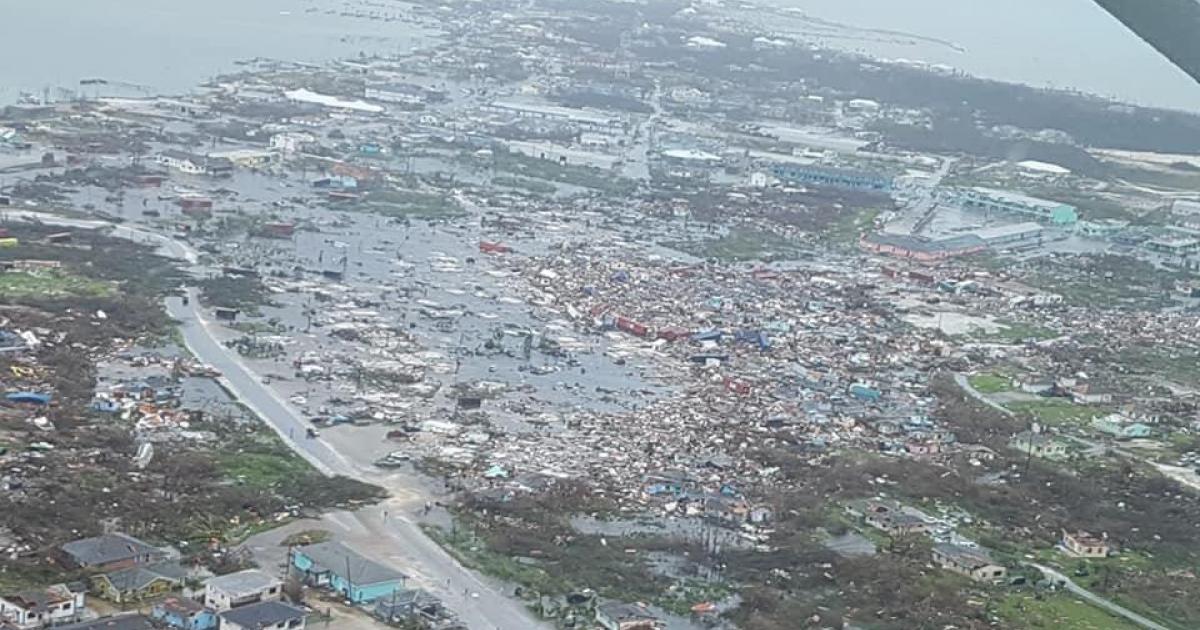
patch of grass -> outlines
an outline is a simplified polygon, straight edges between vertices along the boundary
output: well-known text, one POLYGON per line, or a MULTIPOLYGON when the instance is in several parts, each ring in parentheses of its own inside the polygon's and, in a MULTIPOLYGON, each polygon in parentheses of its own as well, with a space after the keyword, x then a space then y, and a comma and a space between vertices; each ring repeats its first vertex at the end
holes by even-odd
POLYGON ((511 176, 499 176, 493 178, 491 183, 495 186, 514 188, 542 195, 550 195, 555 193, 558 189, 553 185, 540 180, 511 176))
POLYGON ((228 449, 217 455, 218 469, 227 477, 240 483, 257 488, 272 488, 287 482, 297 480, 311 474, 312 470, 309 464, 276 439, 263 438, 245 441, 235 449, 228 449))
POLYGON ((342 476, 326 476, 290 449, 275 433, 263 427, 250 434, 237 437, 233 444, 225 446, 213 454, 217 471, 222 477, 248 489, 269 492, 286 502, 320 508, 353 506, 371 503, 385 497, 386 493, 382 488, 342 476))
POLYGON ((1011 403, 1005 406, 1017 414, 1031 414, 1039 421, 1048 425, 1076 424, 1089 422, 1093 418, 1108 413, 1103 409, 1075 404, 1067 400, 1059 398, 1045 398, 1037 401, 1017 402, 1011 403))
POLYGON ((968 381, 973 388, 982 393, 987 394, 998 393, 1013 390, 1012 384, 1010 379, 1004 376, 993 373, 981 373, 969 377, 968 381))
POLYGON ((497 152, 493 157, 491 164, 494 169, 532 178, 595 189, 614 194, 628 194, 636 188, 636 182, 620 176, 610 171, 592 167, 575 165, 562 165, 549 161, 513 153, 497 152))
POLYGON ((820 233, 826 241, 836 244, 848 244, 857 242, 862 232, 871 228, 880 213, 880 209, 872 208, 862 208, 847 211, 841 215, 827 228, 820 233))
POLYGON ((199 281, 202 302, 213 306, 239 309, 250 312, 257 312, 258 308, 269 302, 269 293, 266 287, 258 277, 232 276, 220 276, 199 281))
POLYGON ((1022 282, 1062 296, 1067 304, 1099 309, 1160 308, 1174 303, 1173 289, 1177 283, 1188 279, 1188 274, 1160 269, 1149 263, 1117 255, 1094 255, 1036 261, 1032 263, 1032 272, 1020 278, 1022 282))
POLYGON ((714 582, 698 579, 679 580, 667 593, 653 602, 673 614, 686 617, 690 614, 692 606, 705 602, 718 602, 732 595, 734 591, 727 582, 714 582))
POLYGON ((395 218, 440 219, 458 217, 464 215, 464 210, 458 202, 446 195, 406 190, 383 190, 371 192, 366 198, 364 202, 347 207, 349 210, 372 213, 395 218))
POLYGON ((286 537, 280 544, 282 546, 291 546, 313 544, 325 542, 331 539, 333 535, 331 531, 320 529, 311 529, 294 533, 286 537))
POLYGON ((1038 341, 1055 338, 1057 334, 1053 330, 1034 324, 1008 320, 998 322, 1001 328, 990 331, 978 330, 972 336, 979 340, 1000 343, 1021 343, 1031 340, 1038 341))
POLYGON ((692 241, 668 243, 667 245, 698 257, 729 261, 768 260, 795 258, 799 250, 796 243, 777 234, 747 227, 736 227, 720 238, 702 241, 692 241))
POLYGON ((1131 372, 1149 374, 1162 377, 1168 380, 1189 385, 1200 384, 1200 352, 1190 348, 1169 344, 1157 346, 1132 345, 1116 353, 1112 358, 1113 363, 1122 366, 1131 372))
POLYGON ((433 539, 465 565, 480 572, 507 582, 518 584, 539 593, 555 593, 564 586, 539 567, 523 563, 513 558, 487 550, 485 542, 475 537, 473 533, 462 528, 449 531, 435 525, 421 524, 422 529, 433 539))
POLYGON ((1012 593, 999 601, 994 612, 1005 621, 1006 627, 1016 627, 1033 630, 1136 630, 1136 626, 1068 595, 1062 594, 1049 595, 1030 592, 1012 593))
POLYGON ((228 325, 228 327, 239 332, 252 335, 257 334, 280 334, 286 332, 287 328, 275 320, 269 321, 239 321, 228 325))
POLYGON ((0 296, 15 298, 28 297, 103 297, 111 294, 114 288, 112 284, 75 275, 61 269, 49 269, 32 273, 22 272, 0 273, 0 296))

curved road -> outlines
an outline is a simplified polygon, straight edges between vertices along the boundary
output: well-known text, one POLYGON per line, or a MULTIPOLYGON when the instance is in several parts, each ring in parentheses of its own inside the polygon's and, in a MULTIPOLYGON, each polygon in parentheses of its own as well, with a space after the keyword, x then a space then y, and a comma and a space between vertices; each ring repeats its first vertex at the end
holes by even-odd
MULTIPOLYGON (((1041 571, 1047 579, 1054 583, 1059 584, 1069 591, 1087 602, 1116 616, 1121 617, 1148 630, 1170 630, 1170 629, 1111 601, 1093 593, 1076 584, 1071 578, 1056 570, 1046 566, 1034 563, 1026 562, 1025 564, 1041 571)), ((959 373, 954 373, 954 379, 958 386, 975 399, 1012 417, 1013 413, 974 388, 970 383, 966 375, 959 373)), ((1066 437, 1096 446, 1095 444, 1068 435, 1066 437)))
POLYGON ((1166 627, 1095 594, 1079 586, 1068 577, 1060 572, 1042 565, 1033 563, 1025 563, 1039 570, 1051 581, 1062 586, 1067 590, 1093 605, 1103 609, 1111 614, 1120 617, 1149 630, 1172 630, 1166 627))
MULTIPOLYGON (((404 514, 412 502, 394 498, 379 505, 357 511, 332 514, 328 517, 342 526, 345 541, 372 559, 402 572, 410 577, 410 583, 432 592, 472 630, 551 630, 550 626, 538 619, 519 602, 507 596, 463 566, 423 532, 418 525, 404 514)), ((167 312, 179 322, 185 345, 199 360, 216 368, 222 375, 218 380, 239 400, 266 422, 286 444, 324 474, 343 475, 370 483, 378 483, 369 466, 360 467, 320 439, 305 438, 309 425, 301 414, 262 382, 235 352, 221 344, 212 329, 214 324, 201 312, 195 289, 188 289, 189 303, 185 305, 180 297, 167 298, 167 312)), ((196 265, 199 257, 192 247, 169 236, 139 227, 63 217, 30 211, 16 210, 3 213, 4 217, 86 229, 110 229, 113 236, 144 243, 157 243, 163 254, 196 265)))
MULTIPOLYGON (((347 527, 347 542, 361 550, 387 550, 372 558, 410 575, 423 587, 435 594, 473 630, 521 630, 550 629, 519 602, 508 597, 461 565, 398 509, 385 505, 345 514, 356 522, 347 527)), ((200 360, 221 371, 220 382, 278 433, 290 447, 324 473, 343 475, 370 483, 378 481, 323 441, 305 437, 309 425, 299 413, 247 367, 236 353, 220 343, 212 329, 213 324, 200 310, 194 288, 189 290, 189 305, 177 297, 167 299, 168 313, 177 319, 187 348, 200 360)))
POLYGON ((953 377, 957 385, 966 393, 978 401, 1002 413, 1007 416, 1014 416, 1013 412, 992 400, 971 385, 968 378, 965 374, 956 372, 953 377))

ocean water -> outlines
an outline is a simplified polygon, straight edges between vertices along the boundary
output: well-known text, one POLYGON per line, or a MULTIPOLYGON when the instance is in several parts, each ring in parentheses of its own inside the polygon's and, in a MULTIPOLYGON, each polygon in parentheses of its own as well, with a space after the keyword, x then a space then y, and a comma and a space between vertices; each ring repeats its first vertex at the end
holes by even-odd
POLYGON ((950 66, 976 76, 1045 87, 1077 90, 1139 104, 1200 112, 1200 85, 1091 0, 751 0, 760 4, 784 7, 813 19, 804 27, 813 41, 832 47, 861 52, 882 58, 915 60, 950 66))
MULTIPOLYGON (((436 33, 408 23, 369 18, 365 13, 373 13, 375 18, 393 17, 408 11, 406 5, 392 2, 370 4, 348 0, 0 0, 0 103, 15 101, 22 92, 41 94, 47 89, 78 90, 81 79, 99 78, 142 86, 156 93, 182 93, 217 74, 235 69, 237 60, 261 57, 313 62, 365 53, 401 52, 432 43, 436 33)), ((124 95, 136 95, 136 88, 128 88, 124 95)))
MULTIPOLYGON (((41 93, 46 87, 78 91, 80 79, 101 78, 145 86, 157 93, 180 93, 221 72, 233 69, 235 60, 257 57, 310 61, 368 53, 401 52, 432 43, 436 33, 411 24, 364 17, 392 17, 407 12, 406 4, 387 0, 0 0, 0 103, 12 102, 23 92, 41 93)), ((950 66, 977 76, 1034 85, 1078 90, 1140 104, 1200 112, 1200 86, 1090 0, 752 0, 794 10, 795 19, 783 21, 763 16, 763 33, 779 32, 783 23, 816 43, 891 59, 909 59, 950 66)))

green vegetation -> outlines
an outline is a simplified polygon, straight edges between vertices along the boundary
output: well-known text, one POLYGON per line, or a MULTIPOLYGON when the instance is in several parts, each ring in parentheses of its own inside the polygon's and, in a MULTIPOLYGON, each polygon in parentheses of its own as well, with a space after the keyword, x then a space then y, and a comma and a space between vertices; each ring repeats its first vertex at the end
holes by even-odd
POLYGON ((995 330, 977 330, 971 335, 978 340, 999 343, 1022 343, 1030 340, 1039 341, 1053 338, 1059 335, 1054 331, 1039 325, 1009 320, 1004 320, 997 322, 1001 327, 995 330))
POLYGON ((261 280, 254 276, 220 276, 201 280, 199 284, 201 299, 207 304, 218 307, 233 308, 255 313, 262 306, 269 302, 269 292, 261 280))
POLYGON ((1034 401, 1009 403, 1006 407, 1017 414, 1030 414, 1038 421, 1048 425, 1057 425, 1085 423, 1097 416, 1105 415, 1106 411, 1095 407, 1077 405, 1065 399, 1059 398, 1044 398, 1034 401))
POLYGON ((214 452, 216 471, 224 478, 248 489, 270 492, 285 501, 324 506, 356 504, 377 500, 386 496, 380 488, 344 477, 327 477, 294 452, 270 429, 256 425, 251 432, 239 434, 228 440, 219 451, 214 452))
POLYGON ((1174 344, 1162 344, 1160 345, 1133 345, 1112 353, 1108 358, 1113 364, 1120 365, 1130 372, 1155 375, 1176 382, 1187 385, 1200 384, 1200 350, 1174 344))
POLYGON ((667 536, 631 534, 617 538, 581 534, 568 524, 572 514, 606 514, 613 507, 609 500, 591 493, 581 482, 563 482, 543 495, 518 497, 509 501, 473 500, 457 511, 453 530, 431 527, 426 531, 468 566, 521 587, 525 596, 536 601, 536 597, 565 595, 591 588, 604 598, 650 602, 681 612, 702 601, 720 599, 734 590, 730 583, 702 578, 700 572, 678 577, 668 576, 654 570, 650 557, 669 557, 688 567, 704 561, 705 554, 694 541, 678 540, 667 536))
POLYGON ((1024 191, 1029 195, 1044 199, 1056 201, 1077 207, 1082 219, 1092 221, 1107 219, 1127 220, 1131 221, 1137 218, 1136 214, 1121 204, 1106 197, 1057 187, 1034 187, 1024 191))
POLYGON ((250 335, 259 334, 278 334, 286 332, 287 328, 275 318, 268 321, 239 321, 228 325, 228 327, 239 332, 250 335))
MULTIPOLYGON (((16 223, 8 225, 10 232, 21 241, 17 246, 0 248, 0 262, 27 260, 49 260, 61 263, 61 268, 41 270, 30 273, 0 273, 0 302, 27 306, 63 317, 59 324, 68 328, 73 341, 88 344, 118 337, 163 336, 173 327, 160 304, 163 296, 181 285, 186 276, 173 262, 154 253, 154 248, 111 237, 94 230, 70 230, 71 242, 64 245, 46 241, 48 235, 64 231, 61 227, 37 224, 16 223), (107 317, 101 320, 92 316, 102 310, 107 317)), ((89 381, 80 383, 79 387, 91 387, 89 381)))
POLYGON ((482 540, 469 530, 458 528, 448 531, 440 527, 423 524, 422 527, 430 537, 452 553, 463 564, 482 573, 510 583, 516 584, 539 593, 555 593, 562 587, 542 568, 522 563, 513 558, 489 551, 482 540))
POLYGON ((104 296, 112 293, 114 287, 109 283, 97 281, 55 269, 47 269, 34 272, 16 272, 0 273, 0 296, 15 298, 34 296, 43 297, 84 296, 104 296))
POLYGON ((274 488, 286 482, 299 480, 310 473, 310 465, 273 436, 268 436, 264 431, 217 455, 217 468, 227 477, 239 483, 258 488, 274 488))
POLYGON ((981 373, 969 377, 968 381, 973 388, 982 393, 987 394, 998 393, 1012 390, 1012 383, 1010 378, 994 373, 981 373))
POLYGON ((511 176, 497 176, 492 179, 492 185, 497 186, 514 188, 542 195, 553 195, 558 189, 553 185, 540 180, 511 176))
POLYGON ((1121 164, 1110 164, 1111 178, 1137 185, 1158 189, 1191 191, 1200 188, 1200 174, 1191 169, 1181 169, 1143 168, 1121 164))
POLYGON ((1134 630, 1138 627, 1115 617, 1095 607, 1066 594, 1045 595, 1039 592, 1021 592, 1011 594, 1000 600, 994 612, 1008 624, 1030 630, 1134 630))
POLYGON ((365 202, 350 207, 350 209, 396 218, 433 219, 444 219, 462 216, 464 211, 460 204, 448 195, 406 190, 381 190, 368 193, 365 202))
POLYGON ((333 538, 333 533, 327 530, 319 529, 311 529, 294 533, 286 537, 280 544, 282 546, 289 546, 313 544, 329 541, 333 538))
POLYGON ((825 229, 819 232, 824 240, 836 244, 847 244, 856 243, 863 232, 871 228, 881 211, 876 208, 862 208, 854 210, 849 210, 839 215, 836 220, 825 229))
MULTIPOLYGON (((490 165, 497 171, 509 172, 528 178, 533 178, 599 190, 613 194, 628 194, 636 188, 636 182, 619 176, 611 171, 593 167, 574 165, 563 165, 550 161, 514 153, 495 152, 490 165)), ((472 157, 467 159, 476 160, 472 157)))
POLYGON ((768 260, 788 259, 795 258, 799 251, 798 245, 791 240, 778 234, 750 227, 736 227, 720 238, 709 240, 666 243, 666 245, 695 256, 726 261, 768 260))
POLYGON ((693 579, 680 580, 670 588, 666 594, 657 598, 654 603, 671 613, 686 617, 691 613, 691 608, 698 603, 721 601, 735 593, 734 589, 726 582, 693 579))
POLYGON ((1122 256, 1098 255, 1037 261, 1033 266, 1031 273, 1021 275, 1021 281, 1052 293, 1058 293, 1070 305, 1102 309, 1129 308, 1159 308, 1173 303, 1172 290, 1177 282, 1188 278, 1186 274, 1159 269, 1149 263, 1122 256))

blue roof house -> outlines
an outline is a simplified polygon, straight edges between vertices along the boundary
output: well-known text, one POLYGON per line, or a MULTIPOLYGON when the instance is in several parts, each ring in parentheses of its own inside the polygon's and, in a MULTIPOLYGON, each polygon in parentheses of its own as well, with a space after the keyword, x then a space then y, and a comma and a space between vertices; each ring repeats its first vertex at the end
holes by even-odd
POLYGON ((218 619, 216 613, 193 600, 184 598, 169 597, 154 606, 151 612, 151 617, 157 621, 171 628, 183 630, 212 630, 218 627, 218 619))
POLYGON ((860 384, 852 384, 849 389, 849 393, 858 400, 869 402, 875 402, 880 400, 882 394, 879 390, 860 384))
POLYGON ((368 603, 392 595, 396 592, 404 589, 405 575, 361 556, 341 542, 331 541, 293 548, 291 555, 291 566, 302 574, 306 582, 312 585, 331 589, 355 604, 368 603))

